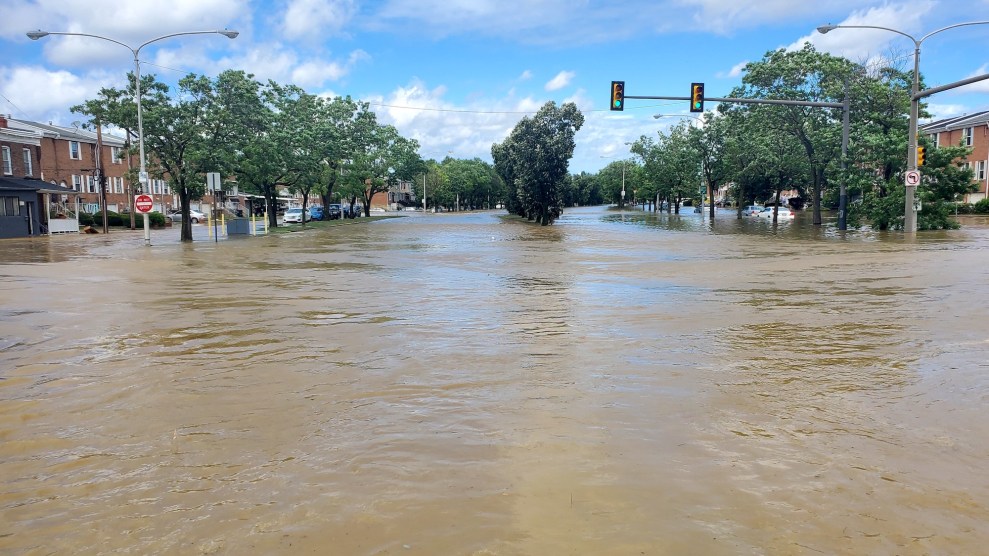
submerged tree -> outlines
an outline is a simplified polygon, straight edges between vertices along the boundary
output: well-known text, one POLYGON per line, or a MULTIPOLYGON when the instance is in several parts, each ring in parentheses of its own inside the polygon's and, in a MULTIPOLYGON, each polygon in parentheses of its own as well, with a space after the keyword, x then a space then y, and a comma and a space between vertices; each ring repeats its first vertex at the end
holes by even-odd
POLYGON ((561 190, 568 173, 568 166, 575 147, 575 134, 583 125, 585 119, 574 103, 565 103, 558 107, 555 102, 549 101, 534 116, 522 118, 505 142, 491 146, 497 172, 509 188, 508 210, 512 213, 537 221, 542 225, 550 225, 562 212, 562 199, 561 190))

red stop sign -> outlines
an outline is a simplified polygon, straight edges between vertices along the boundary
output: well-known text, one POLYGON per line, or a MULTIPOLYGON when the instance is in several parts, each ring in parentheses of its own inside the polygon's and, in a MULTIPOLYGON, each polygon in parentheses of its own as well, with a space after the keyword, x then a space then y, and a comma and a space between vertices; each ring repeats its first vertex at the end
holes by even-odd
POLYGON ((142 194, 135 197, 135 208, 137 212, 142 213, 148 213, 152 211, 153 205, 153 200, 152 195, 142 194))

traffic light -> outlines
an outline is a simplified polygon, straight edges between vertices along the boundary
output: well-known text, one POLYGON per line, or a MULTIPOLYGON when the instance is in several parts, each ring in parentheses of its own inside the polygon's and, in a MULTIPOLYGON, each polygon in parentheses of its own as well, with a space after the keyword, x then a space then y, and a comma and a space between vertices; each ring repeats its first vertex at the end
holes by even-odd
POLYGON ((623 111, 624 107, 624 81, 612 81, 611 88, 611 100, 610 109, 613 111, 623 111))
POLYGON ((925 163, 926 151, 926 147, 922 146, 917 146, 917 166, 919 167, 924 165, 925 163))
POLYGON ((692 83, 691 88, 691 99, 690 112, 703 112, 704 110, 703 104, 704 104, 704 83, 692 83))

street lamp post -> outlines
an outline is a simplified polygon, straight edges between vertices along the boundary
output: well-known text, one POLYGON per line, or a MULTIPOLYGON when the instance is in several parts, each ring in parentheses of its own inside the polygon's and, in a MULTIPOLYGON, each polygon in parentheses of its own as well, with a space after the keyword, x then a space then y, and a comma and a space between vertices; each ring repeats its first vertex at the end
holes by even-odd
MULTIPOLYGON (((428 169, 428 165, 426 170, 424 170, 423 185, 423 212, 425 216, 427 209, 426 185, 426 178, 428 169)), ((453 154, 452 150, 447 151, 447 155, 453 154)))
MULTIPOLYGON (((626 170, 627 159, 623 159, 622 172, 622 188, 620 193, 621 197, 619 207, 620 208, 624 209, 624 202, 626 194, 625 182, 626 170)), ((623 144, 627 146, 634 144, 631 142, 626 142, 623 144)), ((614 158, 616 157, 603 156, 602 154, 601 158, 614 158)))
MULTIPOLYGON (((904 32, 886 27, 870 25, 824 25, 817 28, 818 33, 825 34, 835 29, 852 28, 878 29, 895 33, 906 37, 913 41, 915 46, 914 59, 913 79, 908 137, 908 170, 917 170, 917 135, 919 112, 919 60, 921 44, 928 38, 936 34, 953 28, 972 25, 989 24, 989 21, 975 21, 956 24, 937 29, 918 39, 904 32)), ((904 232, 909 233, 917 233, 917 216, 915 204, 916 185, 905 184, 904 223, 904 232)))
MULTIPOLYGON (((148 174, 146 168, 145 145, 144 143, 140 80, 140 65, 139 56, 141 49, 149 44, 172 37, 187 35, 220 34, 232 39, 239 35, 239 31, 223 30, 180 32, 160 36, 147 41, 135 48, 117 40, 108 37, 86 33, 35 31, 26 33, 31 40, 37 40, 50 35, 75 36, 91 37, 108 41, 123 46, 132 52, 135 70, 135 92, 138 121, 139 149, 140 164, 139 175, 139 181, 142 185, 142 193, 148 184, 148 174)), ((150 245, 150 227, 148 214, 144 212, 143 217, 145 245, 150 245)))
MULTIPOLYGON (((704 211, 704 197, 706 193, 710 200, 710 217, 713 219, 715 215, 714 200, 714 191, 710 189, 710 183, 705 186, 703 172, 703 159, 702 162, 702 172, 701 183, 699 189, 701 197, 701 206, 700 208, 702 216, 704 211)), ((668 117, 690 118, 698 122, 703 123, 704 121, 701 117, 684 114, 654 114, 652 118, 657 119, 668 117)), ((692 123, 690 127, 696 127, 692 123)))

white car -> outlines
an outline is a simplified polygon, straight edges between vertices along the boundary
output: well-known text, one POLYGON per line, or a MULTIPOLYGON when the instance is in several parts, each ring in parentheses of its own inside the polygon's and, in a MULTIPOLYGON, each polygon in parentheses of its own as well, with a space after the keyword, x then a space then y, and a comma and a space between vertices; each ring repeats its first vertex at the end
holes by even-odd
MULTIPOLYGON (((194 209, 190 209, 189 219, 192 223, 197 224, 201 222, 206 222, 208 218, 206 214, 194 209)), ((175 211, 168 214, 168 217, 172 219, 174 222, 182 220, 182 214, 180 210, 179 211, 175 211)))
POLYGON ((290 208, 286 210, 283 219, 284 223, 302 223, 304 218, 306 222, 312 219, 307 210, 303 212, 302 208, 290 208))
MULTIPOLYGON (((791 220, 795 217, 793 213, 789 208, 783 207, 779 207, 777 217, 778 220, 791 220)), ((775 207, 769 206, 771 207, 766 207, 754 216, 762 218, 772 219, 775 207)))

